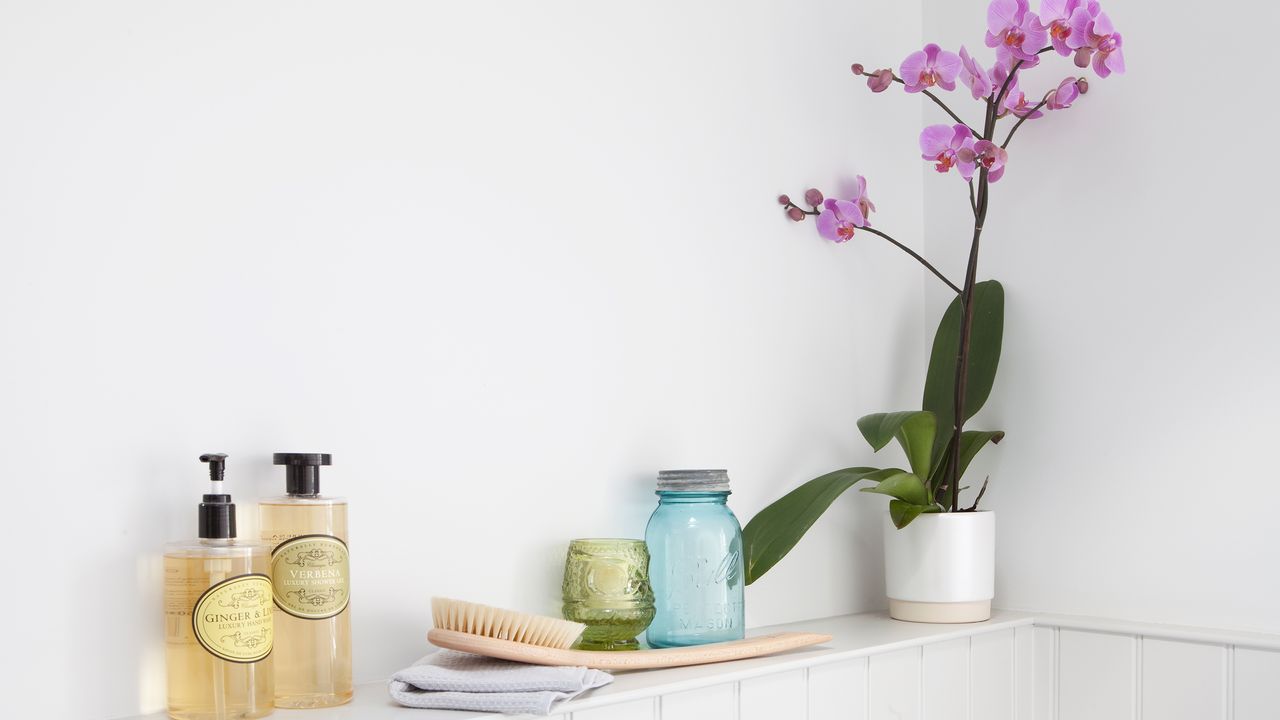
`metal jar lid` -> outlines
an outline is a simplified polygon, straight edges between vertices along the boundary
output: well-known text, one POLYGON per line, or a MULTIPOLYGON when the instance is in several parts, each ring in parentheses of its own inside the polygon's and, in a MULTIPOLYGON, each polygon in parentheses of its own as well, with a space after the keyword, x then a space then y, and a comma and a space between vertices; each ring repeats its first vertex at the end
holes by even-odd
POLYGON ((724 469, 685 469, 659 471, 657 482, 658 491, 683 492, 726 492, 730 491, 728 471, 724 469))

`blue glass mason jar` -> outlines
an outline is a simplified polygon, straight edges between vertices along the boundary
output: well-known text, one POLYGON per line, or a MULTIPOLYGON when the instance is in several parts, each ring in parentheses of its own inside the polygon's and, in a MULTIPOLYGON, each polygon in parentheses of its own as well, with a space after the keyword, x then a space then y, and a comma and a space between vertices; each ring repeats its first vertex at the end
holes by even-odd
POLYGON ((655 598, 656 615, 647 632, 648 643, 655 647, 688 646, 744 638, 744 579, 741 526, 726 502, 729 493, 729 480, 726 470, 674 470, 660 472, 658 479, 659 504, 648 522, 646 540, 650 555, 650 579, 655 598))

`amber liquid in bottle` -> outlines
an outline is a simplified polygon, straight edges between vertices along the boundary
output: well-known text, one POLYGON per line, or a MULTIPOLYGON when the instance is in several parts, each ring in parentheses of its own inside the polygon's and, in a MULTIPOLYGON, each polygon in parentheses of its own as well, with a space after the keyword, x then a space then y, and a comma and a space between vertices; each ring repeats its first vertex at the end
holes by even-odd
POLYGON ((345 543, 348 537, 346 500, 316 496, 287 496, 260 501, 261 540, 272 548, 271 574, 276 599, 274 660, 275 674, 275 705, 284 708, 312 708, 348 703, 353 694, 350 621, 345 543))
MULTIPOLYGON (((261 590, 249 583, 252 592, 267 593, 265 576, 269 568, 269 548, 255 544, 239 545, 233 540, 220 539, 173 543, 166 547, 164 558, 164 605, 168 704, 168 715, 179 720, 226 720, 263 717, 273 712, 272 655, 251 663, 221 659, 197 640, 193 615, 200 601, 211 589, 237 579, 258 577, 261 590)), ((229 650, 238 647, 249 654, 269 639, 255 637, 263 628, 236 630, 219 629, 216 614, 207 628, 209 643, 227 641, 229 650), (241 633, 240 637, 228 638, 237 632, 241 633)), ((244 590, 229 586, 223 597, 212 597, 209 612, 245 612, 252 606, 271 613, 270 601, 259 603, 240 602, 240 608, 225 609, 219 603, 237 604, 234 594, 238 591, 244 599, 244 590)), ((233 620, 221 625, 236 624, 233 620)))

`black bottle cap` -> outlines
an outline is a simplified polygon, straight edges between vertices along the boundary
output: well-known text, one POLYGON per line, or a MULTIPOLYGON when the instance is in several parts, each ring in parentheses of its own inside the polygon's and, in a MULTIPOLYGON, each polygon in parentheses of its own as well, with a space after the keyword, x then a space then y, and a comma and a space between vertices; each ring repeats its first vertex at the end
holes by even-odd
POLYGON ((198 512, 198 537, 206 539, 228 539, 236 537, 236 509, 229 494, 221 492, 224 479, 224 466, 227 455, 222 453, 212 453, 200 455, 200 461, 209 464, 209 469, 212 493, 204 494, 198 512))
POLYGON ((273 458, 273 464, 286 466, 286 492, 290 495, 319 495, 319 467, 331 465, 331 455, 326 453, 274 453, 273 458))

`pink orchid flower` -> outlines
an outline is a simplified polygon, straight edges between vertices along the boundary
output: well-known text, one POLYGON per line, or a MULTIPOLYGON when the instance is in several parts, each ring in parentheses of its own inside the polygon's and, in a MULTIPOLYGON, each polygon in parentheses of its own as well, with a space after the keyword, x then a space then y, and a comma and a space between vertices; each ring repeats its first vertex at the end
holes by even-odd
POLYGON ((1019 63, 1020 70, 1024 70, 1036 67, 1040 64, 1040 59, 1038 55, 1030 59, 1023 57, 1021 53, 1017 52, 1006 46, 1002 45, 996 48, 997 65, 1003 67, 1007 70, 1011 69, 1015 62, 1019 63))
POLYGON ((866 225, 865 217, 856 202, 847 201, 828 198, 824 201, 823 210, 816 220, 817 230, 822 237, 837 243, 843 243, 853 238, 856 229, 866 225))
POLYGON ((1043 113, 1038 110, 1033 110, 1036 104, 1030 102, 1023 91, 1018 86, 1018 81, 1016 77, 1009 87, 1002 101, 999 116, 1003 117, 1008 114, 1012 114, 1020 118, 1024 117, 1029 120, 1042 117, 1043 113))
POLYGON ((1074 101, 1079 97, 1080 93, 1077 78, 1072 77, 1068 77, 1061 82, 1059 86, 1048 94, 1046 105, 1050 110, 1057 110, 1069 108, 1074 101))
POLYGON ((961 149, 958 154, 962 162, 975 166, 980 166, 988 171, 988 181, 995 184, 1003 175, 1008 156, 1008 152, 989 140, 979 140, 970 147, 961 149))
POLYGON ((857 205, 863 217, 865 226, 870 226, 869 216, 871 212, 875 211, 876 207, 867 194, 866 189, 867 184, 864 176, 858 175, 856 179, 854 196, 849 200, 857 205))
POLYGON ((1122 49, 1122 37, 1115 29, 1106 13, 1100 13, 1095 17, 1089 17, 1087 12, 1076 11, 1071 17, 1072 35, 1067 39, 1075 50, 1075 64, 1079 67, 1088 67, 1091 58, 1094 71, 1100 78, 1107 78, 1112 72, 1123 74, 1125 70, 1122 49))
POLYGON ((968 127, 962 124, 951 126, 939 124, 926 127, 922 132, 919 140, 923 159, 935 163, 935 170, 940 173, 946 173, 953 167, 957 167, 960 175, 967 180, 971 179, 975 168, 974 139, 968 127))
POLYGON ((959 77, 962 83, 969 88, 974 99, 981 99, 990 95, 993 89, 990 75, 977 61, 968 54, 966 48, 962 46, 959 53, 962 67, 959 77))
POLYGON ((1035 13, 1030 12, 1028 0, 992 0, 988 8, 988 31, 986 35, 986 46, 994 48, 1004 47, 1014 58, 1030 63, 1037 60, 1037 54, 1048 40, 1048 33, 1035 13))
POLYGON ((921 50, 912 53, 903 60, 899 73, 907 92, 913 93, 937 86, 949 91, 955 90, 955 80, 961 68, 961 61, 957 54, 942 50, 937 44, 930 43, 921 50))
POLYGON ((1051 44, 1062 57, 1070 56, 1076 49, 1070 45, 1070 39, 1073 34, 1072 18, 1078 12, 1091 19, 1099 13, 1100 6, 1095 0, 1042 0, 1039 17, 1042 24, 1047 30, 1051 44))
POLYGON ((883 92, 893 83, 893 74, 891 70, 887 69, 882 69, 868 75, 867 86, 875 93, 883 92))

